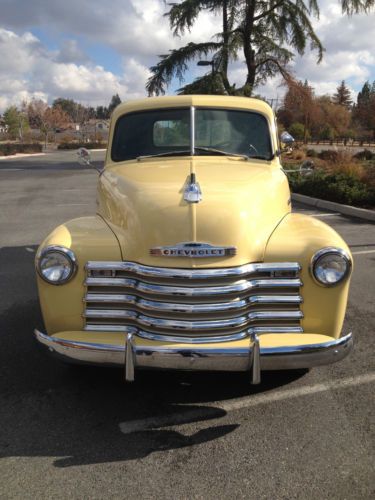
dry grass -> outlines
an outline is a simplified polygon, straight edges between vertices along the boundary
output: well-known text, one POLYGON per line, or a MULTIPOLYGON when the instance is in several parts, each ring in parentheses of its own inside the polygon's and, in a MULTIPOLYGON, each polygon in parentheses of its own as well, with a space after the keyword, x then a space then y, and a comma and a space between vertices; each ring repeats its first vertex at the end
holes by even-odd
POLYGON ((353 158, 351 153, 347 151, 343 150, 337 152, 336 157, 328 160, 323 161, 322 168, 330 173, 342 173, 356 178, 360 180, 360 181, 364 181, 366 176, 366 170, 363 166, 362 162, 353 158))

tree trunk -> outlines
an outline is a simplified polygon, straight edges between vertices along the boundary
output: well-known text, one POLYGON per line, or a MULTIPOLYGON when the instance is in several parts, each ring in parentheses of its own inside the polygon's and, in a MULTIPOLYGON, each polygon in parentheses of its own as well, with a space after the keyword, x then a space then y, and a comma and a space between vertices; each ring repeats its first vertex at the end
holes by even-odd
POLYGON ((229 53, 229 37, 228 30, 229 32, 228 19, 228 0, 224 0, 223 5, 223 51, 222 62, 221 67, 222 65, 221 73, 223 84, 226 91, 230 96, 231 93, 231 87, 228 78, 229 53))
POLYGON ((245 61, 247 66, 247 76, 245 85, 244 90, 244 95, 250 97, 253 91, 254 86, 255 82, 256 73, 255 52, 252 47, 252 34, 254 22, 255 6, 257 0, 246 0, 246 20, 243 35, 243 41, 245 61))

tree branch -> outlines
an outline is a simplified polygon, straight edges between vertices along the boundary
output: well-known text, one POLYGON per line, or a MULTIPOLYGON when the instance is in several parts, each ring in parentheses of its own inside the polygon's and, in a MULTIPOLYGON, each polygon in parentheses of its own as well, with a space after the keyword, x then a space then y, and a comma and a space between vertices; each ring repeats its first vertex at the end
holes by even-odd
POLYGON ((260 14, 254 17, 254 21, 256 21, 265 17, 266 17, 275 10, 283 4, 284 4, 285 0, 281 0, 274 5, 274 6, 260 14))

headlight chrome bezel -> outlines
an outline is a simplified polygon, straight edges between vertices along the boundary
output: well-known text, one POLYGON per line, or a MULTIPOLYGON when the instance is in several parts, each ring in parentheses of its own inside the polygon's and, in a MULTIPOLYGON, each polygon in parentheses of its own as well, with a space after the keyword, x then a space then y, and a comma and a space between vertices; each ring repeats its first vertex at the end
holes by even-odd
POLYGON ((77 259, 74 253, 71 249, 62 246, 52 245, 44 248, 37 254, 36 261, 36 268, 39 275, 46 283, 57 286, 66 284, 68 282, 74 277, 77 272, 78 268, 78 264, 77 259), (65 278, 58 281, 53 281, 48 279, 43 273, 41 267, 41 263, 48 253, 60 253, 69 261, 70 265, 70 273, 65 278))
POLYGON ((310 269, 310 273, 316 283, 320 286, 328 288, 334 287, 342 283, 350 276, 352 269, 352 260, 349 254, 346 250, 340 248, 334 247, 326 247, 316 252, 313 256, 311 260, 310 269), (346 265, 346 269, 345 272, 339 280, 334 283, 325 283, 321 281, 317 278, 315 270, 321 258, 331 254, 332 255, 340 256, 344 261, 346 265))

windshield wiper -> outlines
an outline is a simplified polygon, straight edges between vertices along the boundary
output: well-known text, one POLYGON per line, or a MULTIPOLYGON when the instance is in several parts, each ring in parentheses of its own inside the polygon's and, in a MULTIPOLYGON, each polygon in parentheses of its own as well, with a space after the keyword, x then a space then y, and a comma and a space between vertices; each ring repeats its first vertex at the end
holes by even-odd
POLYGON ((179 150, 177 151, 171 151, 155 154, 139 156, 136 159, 139 161, 143 159, 157 157, 169 156, 180 155, 189 155, 191 154, 190 150, 179 150))
POLYGON ((197 146, 196 145, 195 150, 199 151, 210 152, 225 156, 228 156, 239 157, 247 160, 249 158, 247 155, 243 154, 239 154, 225 151, 214 148, 206 147, 201 147, 197 146))

